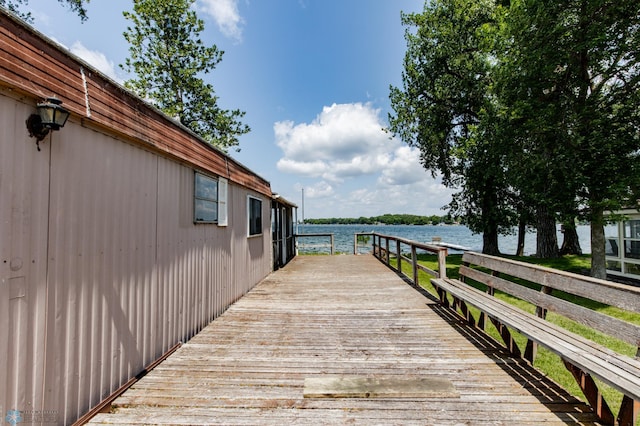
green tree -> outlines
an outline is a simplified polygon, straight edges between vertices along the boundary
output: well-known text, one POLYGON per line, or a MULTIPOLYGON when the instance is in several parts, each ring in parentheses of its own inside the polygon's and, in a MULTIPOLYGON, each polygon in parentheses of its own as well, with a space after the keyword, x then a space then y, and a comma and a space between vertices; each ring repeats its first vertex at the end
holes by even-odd
POLYGON ((578 208, 591 224, 592 275, 605 278, 604 231, 603 211, 617 209, 626 204, 636 204, 640 175, 638 156, 640 151, 640 101, 640 2, 628 0, 568 0, 564 2, 549 0, 513 0, 505 27, 512 42, 503 58, 501 99, 516 135, 519 151, 511 165, 519 164, 522 178, 520 183, 536 200, 564 218, 570 217, 578 208))
POLYGON ((505 177, 503 145, 499 139, 500 135, 495 100, 492 94, 492 75, 495 64, 495 47, 499 38, 497 21, 501 7, 491 0, 433 0, 426 3, 423 13, 402 14, 402 22, 406 27, 407 51, 405 55, 402 88, 391 87, 390 98, 394 113, 389 116, 390 130, 407 144, 420 148, 422 165, 434 174, 440 173, 446 186, 460 189, 449 206, 453 214, 463 215, 470 230, 483 234, 483 253, 499 253, 498 235, 511 228, 512 209, 504 195, 509 190, 505 177))
POLYGON ((238 144, 238 136, 250 131, 249 127, 238 120, 246 114, 238 109, 228 110, 220 108, 213 86, 202 79, 203 76, 213 70, 222 59, 223 53, 215 45, 206 46, 200 36, 204 29, 204 22, 198 18, 193 7, 194 0, 134 0, 133 12, 124 12, 124 16, 133 23, 123 35, 130 45, 130 56, 122 67, 125 71, 133 73, 137 76, 124 84, 142 97, 149 99, 160 109, 213 145, 225 150, 238 144))
MULTIPOLYGON (((28 5, 28 0, 0 0, 0 7, 5 8, 28 23, 33 24, 33 18, 30 12, 22 12, 20 7, 28 5)), ((59 3, 66 3, 70 9, 78 15, 82 21, 87 21, 87 12, 85 6, 91 0, 58 0, 59 3)))

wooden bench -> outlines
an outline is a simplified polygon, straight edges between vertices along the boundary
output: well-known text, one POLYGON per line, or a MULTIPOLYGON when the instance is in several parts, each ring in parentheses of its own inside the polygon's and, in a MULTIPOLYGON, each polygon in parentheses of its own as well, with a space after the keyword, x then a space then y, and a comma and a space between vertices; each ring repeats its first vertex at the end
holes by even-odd
POLYGON ((611 282, 503 258, 471 252, 465 252, 459 271, 460 279, 434 278, 430 281, 438 293, 442 304, 453 309, 473 325, 484 330, 487 317, 498 330, 510 352, 533 363, 539 344, 558 355, 575 378, 592 408, 605 424, 635 425, 640 408, 640 326, 596 311, 575 303, 576 296, 606 305, 610 305, 640 316, 640 288, 611 282), (611 336, 636 346, 636 357, 623 355, 546 320, 548 310, 611 336), (593 376, 624 394, 621 408, 616 418, 602 396, 593 376), (536 306, 536 314, 528 313, 493 296, 496 290, 526 301, 536 306), (510 333, 515 330, 528 338, 526 348, 520 349, 510 333), (487 291, 481 291, 470 285, 471 280, 485 285, 487 291), (481 312, 476 321, 467 305, 473 306, 481 312), (530 284, 518 283, 516 279, 525 280, 530 284))

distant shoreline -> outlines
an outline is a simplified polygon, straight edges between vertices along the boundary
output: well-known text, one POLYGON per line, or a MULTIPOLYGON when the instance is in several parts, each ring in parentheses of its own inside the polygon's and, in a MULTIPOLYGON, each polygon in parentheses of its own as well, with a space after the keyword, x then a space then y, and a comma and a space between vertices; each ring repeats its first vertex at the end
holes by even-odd
POLYGON ((386 214, 378 216, 351 218, 334 218, 304 219, 301 224, 310 225, 436 225, 445 224, 449 225, 456 224, 460 224, 459 220, 448 215, 442 216, 433 215, 431 216, 425 216, 406 214, 386 214))

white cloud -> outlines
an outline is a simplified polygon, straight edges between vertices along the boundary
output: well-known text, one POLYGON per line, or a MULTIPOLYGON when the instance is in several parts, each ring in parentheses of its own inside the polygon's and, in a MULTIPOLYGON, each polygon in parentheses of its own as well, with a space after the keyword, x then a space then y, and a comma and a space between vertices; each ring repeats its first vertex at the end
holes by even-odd
POLYGON ((420 162, 420 153, 418 149, 406 146, 401 146, 395 150, 393 158, 382 172, 378 182, 386 186, 402 185, 407 185, 423 181, 429 177, 429 173, 425 170, 420 162))
POLYGON ((330 197, 334 195, 335 191, 333 187, 328 183, 324 181, 321 181, 313 185, 305 188, 305 196, 313 199, 330 197))
POLYGON ((283 150, 284 156, 278 163, 278 170, 309 177, 319 177, 332 182, 340 182, 347 178, 377 173, 384 169, 392 160, 393 150, 400 145, 398 141, 389 139, 388 134, 382 130, 384 125, 379 118, 379 110, 374 109, 370 104, 355 103, 351 104, 334 104, 329 107, 324 107, 321 113, 310 123, 295 124, 291 121, 282 121, 274 124, 274 131, 277 145, 283 150))
POLYGON ((202 6, 202 11, 212 17, 216 23, 220 31, 226 36, 240 42, 242 39, 242 26, 244 22, 243 18, 240 16, 237 5, 238 0, 201 0, 202 6))
POLYGON ((345 195, 335 204, 334 211, 329 212, 323 211, 325 206, 309 203, 315 210, 319 210, 318 217, 346 217, 373 216, 388 213, 403 213, 425 215, 444 215, 442 207, 449 202, 454 191, 443 186, 439 180, 424 176, 421 180, 414 183, 400 186, 387 186, 378 184, 371 187, 367 187, 354 190, 345 195))
POLYGON ((75 41, 70 50, 71 52, 99 70, 114 80, 121 83, 123 80, 117 76, 116 69, 114 63, 108 59, 104 54, 98 51, 90 50, 79 41, 75 41))
POLYGON ((304 176, 318 177, 323 175, 328 172, 328 164, 322 161, 317 161, 302 163, 286 158, 284 158, 278 161, 278 169, 283 172, 304 176))
MULTIPOLYGON (((449 202, 454 191, 443 186, 439 177, 435 179, 421 166, 419 149, 403 145, 398 139, 390 139, 388 134, 381 129, 385 126, 379 116, 379 111, 368 104, 356 103, 326 106, 311 123, 298 123, 283 121, 273 124, 276 143, 282 150, 283 156, 277 163, 279 171, 304 177, 308 183, 304 186, 307 212, 307 217, 346 217, 373 216, 386 213, 405 213, 427 215, 443 215, 441 208, 449 202)), ((299 193, 302 186, 298 184, 294 190, 299 193)))

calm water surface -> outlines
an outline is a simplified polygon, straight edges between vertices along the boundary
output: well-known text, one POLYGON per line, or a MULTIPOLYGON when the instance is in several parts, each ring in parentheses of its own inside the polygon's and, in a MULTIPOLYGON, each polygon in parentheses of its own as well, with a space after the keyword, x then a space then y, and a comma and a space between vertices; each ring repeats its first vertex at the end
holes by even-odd
MULTIPOLYGON (((482 235, 473 233, 464 225, 445 225, 441 226, 429 225, 414 226, 410 225, 298 225, 297 234, 328 233, 334 233, 335 251, 345 253, 353 253, 353 241, 355 233, 372 232, 401 237, 423 243, 430 243, 434 237, 440 237, 443 242, 464 246, 476 251, 482 251, 482 235)), ((304 237, 299 239, 299 251, 304 252, 329 252, 329 238, 304 237)), ((505 254, 514 254, 517 246, 517 234, 499 237, 499 247, 501 252, 505 254)), ((583 253, 590 253, 590 226, 578 226, 578 233, 583 253)), ((526 235, 525 250, 525 255, 534 255, 536 248, 536 232, 531 232, 526 235)), ((562 244, 562 235, 558 226, 558 242, 562 244)))

